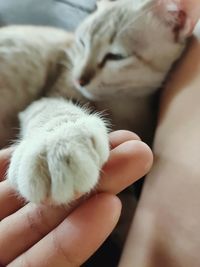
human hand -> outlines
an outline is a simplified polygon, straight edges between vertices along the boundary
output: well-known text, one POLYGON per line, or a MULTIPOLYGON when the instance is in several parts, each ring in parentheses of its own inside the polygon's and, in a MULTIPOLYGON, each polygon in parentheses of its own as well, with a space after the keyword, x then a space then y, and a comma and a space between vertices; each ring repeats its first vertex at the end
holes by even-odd
MULTIPOLYGON (((146 178, 141 199, 134 218, 134 222, 129 232, 129 234, 119 266, 121 267, 144 266, 152 267, 193 266, 200 266, 200 259, 199 254, 200 243, 198 238, 200 217, 198 212, 200 199, 199 190, 199 163, 200 159, 199 155, 199 135, 200 131, 199 122, 200 111, 199 106, 200 92, 199 88, 200 82, 200 32, 196 31, 195 38, 192 39, 189 47, 170 75, 163 91, 160 103, 159 118, 154 141, 154 146, 153 151, 156 156, 156 160, 150 173, 146 178)), ((199 0, 180 0, 185 5, 185 9, 195 24, 200 17, 200 9, 199 0)))
POLYGON ((10 267, 17 266, 47 267, 51 266, 68 267, 79 266, 92 255, 95 251, 103 242, 110 233, 116 224, 120 214, 121 205, 119 199, 113 195, 119 192, 142 176, 148 171, 152 164, 152 154, 149 148, 143 143, 139 139, 135 134, 125 131, 118 131, 110 134, 111 151, 108 163, 104 166, 101 179, 100 180, 97 194, 84 201, 75 209, 71 212, 65 207, 51 207, 43 205, 26 204, 18 198, 6 180, 2 180, 11 154, 11 150, 4 150, 0 152, 0 177, 1 181, 0 186, 0 221, 0 262, 10 267))

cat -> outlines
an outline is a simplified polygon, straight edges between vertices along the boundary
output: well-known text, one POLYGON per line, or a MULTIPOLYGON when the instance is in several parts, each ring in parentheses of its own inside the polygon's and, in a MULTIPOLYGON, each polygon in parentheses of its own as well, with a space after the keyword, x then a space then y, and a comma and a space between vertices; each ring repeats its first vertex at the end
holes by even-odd
POLYGON ((150 100, 152 95, 162 84, 172 65, 180 56, 184 50, 192 28, 190 21, 179 2, 171 0, 166 1, 152 0, 120 0, 116 1, 102 0, 97 2, 97 10, 92 14, 79 26, 74 34, 57 29, 45 27, 23 26, 8 26, 0 29, 0 147, 5 146, 14 135, 18 123, 20 128, 18 141, 14 145, 15 149, 13 153, 8 171, 8 179, 12 186, 28 201, 40 203, 48 200, 56 205, 68 203, 78 196, 89 192, 97 185, 101 168, 109 156, 109 143, 108 139, 109 125, 101 112, 92 112, 82 104, 90 102, 99 111, 106 110, 110 115, 115 129, 123 128, 133 130, 140 134, 148 131, 148 124, 151 120, 150 100))

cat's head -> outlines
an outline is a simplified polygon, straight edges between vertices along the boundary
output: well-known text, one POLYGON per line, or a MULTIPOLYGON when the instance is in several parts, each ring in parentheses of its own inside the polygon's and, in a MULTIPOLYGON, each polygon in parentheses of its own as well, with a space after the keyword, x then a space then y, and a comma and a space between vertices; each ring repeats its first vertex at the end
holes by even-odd
POLYGON ((76 31, 76 52, 72 57, 73 65, 72 75, 74 82, 83 95, 91 99, 101 99, 116 95, 125 94, 141 95, 150 93, 159 86, 169 70, 172 64, 180 55, 185 45, 185 40, 191 32, 192 27, 189 19, 186 14, 182 9, 178 0, 117 0, 115 1, 103 0, 98 1, 97 10, 84 21, 76 31))

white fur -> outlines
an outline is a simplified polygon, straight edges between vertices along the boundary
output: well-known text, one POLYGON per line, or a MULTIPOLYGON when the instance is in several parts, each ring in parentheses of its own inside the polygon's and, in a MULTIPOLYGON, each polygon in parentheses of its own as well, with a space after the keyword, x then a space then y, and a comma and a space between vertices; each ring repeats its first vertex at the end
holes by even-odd
POLYGON ((62 99, 42 99, 30 106, 28 111, 21 114, 22 131, 26 129, 23 134, 21 142, 17 145, 12 157, 8 175, 10 183, 17 188, 21 195, 30 201, 38 203, 50 198, 55 204, 62 204, 70 202, 77 195, 89 192, 94 188, 97 183, 99 176, 99 171, 108 158, 109 152, 109 148, 107 132, 104 122, 96 115, 89 115, 88 112, 83 110, 69 102, 62 99), (37 111, 45 108, 45 113, 34 115, 37 111), (29 121, 31 115, 33 118, 29 121))

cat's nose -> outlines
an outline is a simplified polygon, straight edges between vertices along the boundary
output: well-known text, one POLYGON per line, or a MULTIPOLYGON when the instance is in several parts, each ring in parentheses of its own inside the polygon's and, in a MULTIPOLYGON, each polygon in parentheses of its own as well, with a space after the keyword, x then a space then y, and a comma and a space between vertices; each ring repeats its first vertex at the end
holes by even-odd
POLYGON ((81 77, 78 81, 79 85, 81 86, 85 86, 89 84, 90 82, 90 81, 89 77, 81 77))
POLYGON ((85 78, 82 78, 78 80, 78 82, 80 85, 81 86, 85 86, 89 84, 90 82, 90 80, 85 78))

